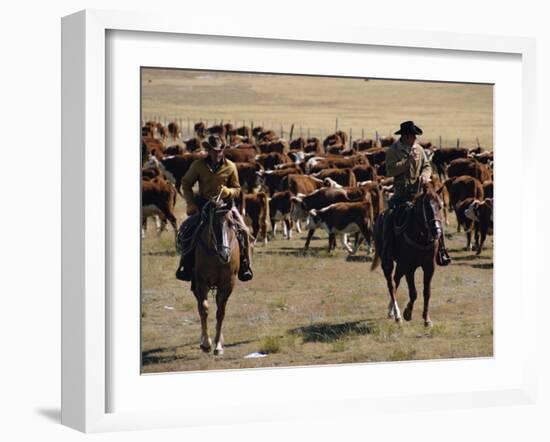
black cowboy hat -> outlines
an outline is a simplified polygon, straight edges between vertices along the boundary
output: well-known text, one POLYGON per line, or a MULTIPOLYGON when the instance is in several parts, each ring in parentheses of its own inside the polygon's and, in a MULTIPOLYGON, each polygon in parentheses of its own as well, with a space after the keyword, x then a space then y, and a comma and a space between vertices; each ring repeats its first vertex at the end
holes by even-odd
POLYGON ((415 125, 413 121, 406 121, 402 123, 401 122, 400 129, 393 134, 397 134, 395 135, 403 134, 409 134, 422 135, 422 132, 423 133, 421 129, 415 125))
POLYGON ((225 142, 220 136, 216 135, 211 135, 204 141, 204 145, 207 149, 218 150, 216 151, 221 151, 226 147, 225 142))

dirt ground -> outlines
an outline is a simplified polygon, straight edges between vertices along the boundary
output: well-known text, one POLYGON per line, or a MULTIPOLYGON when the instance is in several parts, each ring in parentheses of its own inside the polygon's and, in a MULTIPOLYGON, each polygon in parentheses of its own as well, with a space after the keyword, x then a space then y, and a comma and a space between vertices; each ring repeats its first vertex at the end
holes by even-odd
MULTIPOLYGON (((301 252, 306 234, 295 234, 292 240, 277 238, 266 245, 256 244, 254 251, 254 279, 246 283, 239 282, 229 301, 224 325, 225 353, 221 358, 199 351, 200 324, 196 304, 188 283, 179 282, 174 276, 179 258, 175 251, 171 229, 157 237, 152 221, 142 245, 142 372, 147 373, 389 361, 475 357, 490 357, 493 353, 493 257, 492 237, 479 258, 465 248, 464 233, 457 234, 454 214, 450 214, 451 225, 446 227, 447 245, 454 262, 446 268, 437 268, 432 285, 431 315, 434 327, 426 330, 422 322, 421 270, 415 275, 420 294, 411 321, 399 325, 386 317, 388 297, 382 270, 370 271, 370 258, 363 249, 350 258, 340 246, 332 256, 327 255, 327 234, 318 231, 308 255, 301 252), (265 353, 265 358, 246 358, 257 352, 265 353)), ((455 144, 458 136, 463 146, 475 146, 477 137, 483 146, 492 146, 492 90, 490 86, 346 79, 264 76, 152 70, 143 73, 143 117, 180 118, 185 135, 187 124, 199 119, 255 122, 287 131, 294 122, 294 136, 305 135, 308 127, 312 136, 334 131, 336 117, 340 128, 353 131, 353 138, 358 138, 363 130, 369 138, 377 131, 384 136, 397 129, 401 120, 412 119, 425 130, 423 139, 437 143, 440 134, 444 145, 455 144)), ((180 223, 185 217, 185 202, 178 196, 175 213, 180 223)), ((404 279, 398 291, 400 309, 404 308, 408 295, 404 279)), ((211 296, 210 332, 214 330, 215 300, 211 296)))

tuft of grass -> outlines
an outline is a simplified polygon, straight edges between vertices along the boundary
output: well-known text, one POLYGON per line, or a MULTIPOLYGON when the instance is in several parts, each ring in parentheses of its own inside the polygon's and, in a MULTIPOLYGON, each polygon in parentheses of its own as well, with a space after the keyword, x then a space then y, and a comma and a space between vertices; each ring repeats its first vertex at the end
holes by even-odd
POLYGON ((445 324, 438 323, 438 324, 433 325, 428 331, 430 337, 443 336, 446 334, 447 330, 445 324))
POLYGON ((276 299, 271 303, 271 307, 276 310, 279 310, 284 311, 288 310, 288 305, 285 298, 281 297, 276 299))
POLYGON ((388 342, 395 341, 399 338, 401 334, 401 330, 400 326, 396 323, 392 321, 385 321, 378 324, 373 325, 370 331, 370 335, 378 342, 388 342))
POLYGON ((416 350, 411 347, 407 347, 409 348, 403 348, 395 349, 388 357, 388 361, 401 361, 412 360, 416 354, 416 350))
POLYGON ((348 348, 349 339, 345 338, 340 338, 333 342, 330 347, 330 351, 336 353, 346 351, 348 348))
POLYGON ((278 353, 281 349, 281 338, 277 336, 266 336, 262 338, 261 337, 259 351, 262 353, 269 354, 278 353))
POLYGON ((188 302, 184 302, 181 306, 181 311, 186 312, 194 311, 197 307, 196 308, 196 303, 188 302))

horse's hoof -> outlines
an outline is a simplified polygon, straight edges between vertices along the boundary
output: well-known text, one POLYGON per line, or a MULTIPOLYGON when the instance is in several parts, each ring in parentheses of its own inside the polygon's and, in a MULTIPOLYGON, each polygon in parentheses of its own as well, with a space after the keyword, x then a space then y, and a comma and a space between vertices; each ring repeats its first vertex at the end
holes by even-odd
POLYGON ((424 326, 427 328, 429 328, 433 327, 433 324, 431 320, 428 320, 424 322, 424 326))
POLYGON ((394 315, 393 311, 389 311, 391 312, 388 312, 388 317, 389 319, 393 319, 395 317, 395 313, 394 315))
POLYGON ((395 319, 396 323, 401 324, 402 322, 402 318, 400 317, 396 317, 395 319))
POLYGON ((225 353, 224 352, 223 348, 219 348, 221 349, 215 349, 213 353, 216 356, 221 356, 225 353))
POLYGON ((206 346, 201 344, 200 347, 201 350, 205 353, 209 353, 211 350, 211 346, 206 346))
POLYGON ((406 321, 410 321, 412 318, 412 309, 406 308, 403 313, 403 316, 406 321))

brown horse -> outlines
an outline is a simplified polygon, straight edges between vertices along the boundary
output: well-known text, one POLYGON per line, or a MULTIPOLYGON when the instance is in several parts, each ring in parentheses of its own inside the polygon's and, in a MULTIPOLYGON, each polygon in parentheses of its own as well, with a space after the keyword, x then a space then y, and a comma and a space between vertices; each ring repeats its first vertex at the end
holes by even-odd
MULTIPOLYGON (((411 321, 414 303, 417 298, 417 292, 414 280, 414 275, 417 268, 421 267, 423 271, 423 289, 424 305, 423 312, 424 326, 429 327, 433 326, 429 314, 429 304, 431 293, 431 281, 435 271, 436 259, 440 238, 443 233, 440 215, 442 204, 441 200, 430 185, 424 185, 421 190, 415 197, 411 207, 405 208, 396 223, 394 241, 392 249, 392 259, 382 259, 382 266, 390 297, 390 302, 388 308, 388 317, 393 318, 398 322, 402 320, 396 297, 396 292, 402 277, 406 276, 409 292, 409 301, 403 314, 405 321, 411 321)), ((388 213, 384 212, 378 217, 375 227, 375 243, 376 253, 371 267, 372 271, 377 267, 381 260, 380 254, 383 249, 383 219, 388 213)))
POLYGON ((191 288, 196 298, 201 322, 201 335, 200 348, 205 352, 209 352, 213 346, 208 333, 207 321, 209 308, 208 303, 208 294, 211 289, 216 289, 216 331, 214 343, 214 355, 223 355, 223 338, 221 330, 227 302, 234 288, 240 264, 239 256, 240 250, 233 216, 231 208, 218 198, 207 203, 203 209, 201 215, 205 221, 198 235, 195 251, 195 263, 193 279, 191 288))

